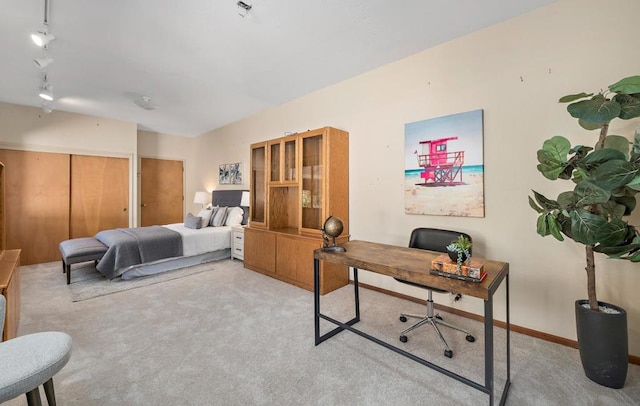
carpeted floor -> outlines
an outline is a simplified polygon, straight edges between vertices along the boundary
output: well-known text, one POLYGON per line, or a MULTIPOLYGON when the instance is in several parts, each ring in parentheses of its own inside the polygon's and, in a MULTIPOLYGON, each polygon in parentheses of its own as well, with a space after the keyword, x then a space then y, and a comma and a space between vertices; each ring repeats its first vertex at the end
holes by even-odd
MULTIPOLYGON (((74 303, 58 263, 20 267, 22 286, 22 308, 19 334, 50 330, 66 331, 75 339, 70 363, 54 378, 58 405, 475 405, 488 404, 488 396, 350 333, 344 332, 315 348, 313 341, 313 297, 312 293, 245 269, 240 261, 224 260, 210 271, 74 303)), ((619 390, 605 388, 588 380, 582 371, 577 350, 512 333, 511 385, 507 405, 640 405, 640 367, 631 364, 625 387, 619 390)), ((478 381, 483 379, 482 324, 453 315, 443 314, 444 319, 468 328, 479 340, 469 344, 461 333, 444 331, 455 353, 453 359, 444 358, 437 336, 424 328, 413 333, 405 345, 398 342, 398 333, 405 325, 397 319, 400 311, 422 313, 423 306, 362 288, 360 328, 478 381)), ((322 297, 323 312, 344 320, 352 315, 352 287, 348 286, 322 297)), ((496 360, 498 386, 504 381, 504 352, 498 352, 496 360)), ((496 328, 497 348, 503 348, 503 330, 496 328)), ((26 405, 26 398, 22 396, 9 402, 7 406, 26 405)))

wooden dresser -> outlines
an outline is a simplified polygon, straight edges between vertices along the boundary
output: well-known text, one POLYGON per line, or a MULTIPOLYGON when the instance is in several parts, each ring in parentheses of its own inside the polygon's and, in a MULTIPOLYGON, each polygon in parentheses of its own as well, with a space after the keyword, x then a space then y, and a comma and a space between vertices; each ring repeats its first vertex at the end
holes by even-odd
POLYGON ((20 276, 18 269, 20 262, 20 256, 21 250, 5 250, 0 256, 0 292, 6 299, 7 305, 5 322, 2 340, 3 341, 16 337, 20 315, 20 276))

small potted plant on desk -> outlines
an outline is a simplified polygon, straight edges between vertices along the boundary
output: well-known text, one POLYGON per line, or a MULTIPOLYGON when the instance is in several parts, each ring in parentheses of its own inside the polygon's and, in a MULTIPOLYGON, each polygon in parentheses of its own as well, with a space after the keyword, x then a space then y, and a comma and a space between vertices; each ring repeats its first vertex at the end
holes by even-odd
POLYGON ((457 266, 457 274, 460 275, 461 273, 461 267, 465 262, 468 266, 471 256, 470 252, 472 245, 471 241, 465 236, 459 235, 457 239, 453 241, 448 245, 446 247, 449 257, 452 261, 456 262, 457 266))
POLYGON ((529 197, 530 206, 538 212, 537 231, 541 236, 551 235, 561 242, 567 237, 585 246, 585 252, 588 300, 576 300, 575 305, 577 336, 582 364, 587 377, 604 386, 620 388, 624 385, 628 366, 628 337, 626 311, 620 307, 597 301, 594 252, 602 253, 611 257, 640 263, 640 234, 626 219, 636 207, 636 194, 640 189, 640 131, 637 130, 632 144, 626 136, 607 135, 610 121, 616 118, 625 120, 640 117, 640 75, 623 79, 598 93, 581 93, 562 97, 559 101, 568 104, 567 109, 571 116, 578 119, 579 125, 587 130, 599 130, 599 136, 594 148, 583 145, 572 146, 565 137, 555 136, 545 141, 542 148, 537 153, 539 163, 537 169, 549 180, 571 180, 570 190, 560 193, 554 201, 533 190, 534 198, 529 197))

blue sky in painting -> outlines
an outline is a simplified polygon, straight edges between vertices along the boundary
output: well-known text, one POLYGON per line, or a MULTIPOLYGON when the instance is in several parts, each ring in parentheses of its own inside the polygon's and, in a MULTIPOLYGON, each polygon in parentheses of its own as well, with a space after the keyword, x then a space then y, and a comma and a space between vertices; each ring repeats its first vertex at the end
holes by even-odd
POLYGON ((422 146, 418 143, 422 141, 457 136, 457 140, 448 141, 448 152, 465 151, 465 165, 483 165, 483 110, 476 110, 468 112, 461 113, 405 124, 405 169, 419 169, 414 151, 418 150, 418 153, 422 153, 422 146))

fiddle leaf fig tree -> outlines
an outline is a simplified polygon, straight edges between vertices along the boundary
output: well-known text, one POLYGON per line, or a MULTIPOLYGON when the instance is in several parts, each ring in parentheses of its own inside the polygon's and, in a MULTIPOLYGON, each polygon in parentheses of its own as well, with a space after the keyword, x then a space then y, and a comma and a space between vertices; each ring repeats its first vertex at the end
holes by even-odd
POLYGON ((599 137, 593 147, 579 144, 574 146, 564 136, 555 136, 545 141, 537 154, 539 172, 549 180, 570 180, 572 185, 570 190, 561 193, 553 200, 535 191, 529 198, 530 206, 540 214, 537 220, 537 231, 542 237, 551 235, 561 242, 566 237, 585 245, 588 301, 591 309, 599 310, 596 294, 594 252, 600 252, 611 258, 640 262, 640 235, 637 229, 625 219, 636 207, 636 194, 640 189, 640 131, 636 131, 633 143, 626 137, 618 135, 608 135, 609 124, 615 118, 626 120, 640 117, 640 76, 632 76, 622 80, 597 93, 582 93, 564 96, 558 102, 568 103, 567 110, 572 117, 577 118, 580 126, 587 130, 599 130, 599 137))

